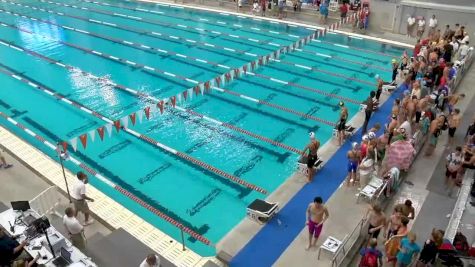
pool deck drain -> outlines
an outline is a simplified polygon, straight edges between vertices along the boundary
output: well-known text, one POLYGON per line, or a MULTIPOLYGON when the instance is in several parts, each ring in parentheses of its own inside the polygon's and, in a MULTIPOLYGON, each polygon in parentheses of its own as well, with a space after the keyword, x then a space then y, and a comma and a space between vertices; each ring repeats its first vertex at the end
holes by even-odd
MULTIPOLYGON (((96 201, 88 203, 93 214, 103 220, 114 229, 122 228, 133 236, 177 266, 202 266, 210 260, 217 264, 223 265, 213 257, 203 257, 189 249, 183 252, 181 243, 177 241, 142 219, 91 185, 88 185, 88 195, 96 201)), ((49 183, 56 185, 64 192, 66 192, 65 184, 60 165, 43 153, 18 137, 0 125, 0 143, 3 147, 29 167, 34 170, 49 183)), ((74 174, 66 169, 66 177, 69 185, 74 184, 77 180, 74 174)))

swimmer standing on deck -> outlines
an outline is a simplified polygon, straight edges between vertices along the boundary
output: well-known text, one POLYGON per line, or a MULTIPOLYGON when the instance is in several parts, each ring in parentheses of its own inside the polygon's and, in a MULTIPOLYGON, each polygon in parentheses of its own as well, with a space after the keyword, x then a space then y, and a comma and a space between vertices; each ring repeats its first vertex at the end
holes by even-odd
POLYGON ((345 137, 346 126, 346 122, 348 117, 348 109, 344 106, 344 102, 340 101, 339 104, 340 109, 341 109, 340 113, 340 117, 338 123, 337 122, 338 138, 338 142, 339 146, 341 146, 345 137))
POLYGON ((329 218, 329 213, 327 208, 323 205, 323 201, 321 197, 315 197, 313 202, 308 205, 307 212, 307 223, 309 231, 309 242, 306 250, 311 249, 309 248, 315 245, 321 233, 323 227, 323 223, 329 218))
POLYGON ((320 142, 315 138, 315 133, 311 131, 309 135, 310 139, 310 143, 306 146, 302 152, 302 157, 305 157, 305 154, 308 149, 308 154, 307 158, 308 178, 308 182, 311 182, 315 173, 315 169, 313 167, 316 162, 317 162, 318 158, 317 153, 320 146, 320 142))

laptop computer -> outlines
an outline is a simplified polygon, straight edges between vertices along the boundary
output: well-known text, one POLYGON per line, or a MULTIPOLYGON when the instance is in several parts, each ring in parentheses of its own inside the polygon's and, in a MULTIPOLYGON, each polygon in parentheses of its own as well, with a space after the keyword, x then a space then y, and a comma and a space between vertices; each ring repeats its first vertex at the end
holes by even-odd
POLYGON ((60 254, 60 256, 53 260, 53 264, 58 267, 66 267, 70 265, 71 263, 71 253, 68 251, 63 247, 61 247, 60 254))

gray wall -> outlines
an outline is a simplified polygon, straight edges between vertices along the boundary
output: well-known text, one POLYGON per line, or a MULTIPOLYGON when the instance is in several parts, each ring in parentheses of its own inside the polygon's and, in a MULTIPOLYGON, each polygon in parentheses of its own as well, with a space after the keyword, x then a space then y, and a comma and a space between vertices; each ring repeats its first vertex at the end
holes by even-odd
POLYGON ((370 29, 377 32, 389 32, 406 34, 406 22, 409 15, 422 16, 426 17, 426 28, 430 18, 435 13, 439 26, 442 31, 446 24, 454 25, 457 23, 465 25, 471 36, 475 36, 475 0, 420 0, 416 1, 400 0, 370 0, 372 13, 370 19, 370 29), (444 4, 449 2, 450 5, 444 4))

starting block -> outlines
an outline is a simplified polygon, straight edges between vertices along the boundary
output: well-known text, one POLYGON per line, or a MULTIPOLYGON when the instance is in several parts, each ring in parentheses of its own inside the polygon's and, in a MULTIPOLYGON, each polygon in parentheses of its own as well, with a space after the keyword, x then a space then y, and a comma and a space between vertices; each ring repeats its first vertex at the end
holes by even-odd
POLYGON ((279 211, 279 207, 278 203, 271 203, 264 200, 258 199, 256 199, 247 207, 246 214, 249 219, 254 221, 260 224, 263 224, 267 222, 279 211))
MULTIPOLYGON (((377 101, 373 101, 373 112, 377 111, 379 108, 379 102, 377 101)), ((360 104, 359 112, 360 110, 360 112, 364 112, 366 109, 367 105, 363 104, 360 104)))
MULTIPOLYGON (((356 128, 350 125, 346 125, 345 132, 345 137, 350 136, 350 137, 353 136, 356 130, 356 128)), ((332 136, 335 138, 339 137, 338 136, 338 130, 336 127, 333 129, 332 136)))
MULTIPOLYGON (((308 175, 307 161, 307 157, 306 156, 300 158, 297 164, 297 168, 298 172, 306 176, 308 175)), ((317 171, 323 167, 323 162, 319 157, 313 166, 313 168, 317 171)))
POLYGON ((386 84, 388 85, 383 85, 382 90, 383 92, 387 93, 391 93, 393 91, 398 87, 394 85, 386 84))

